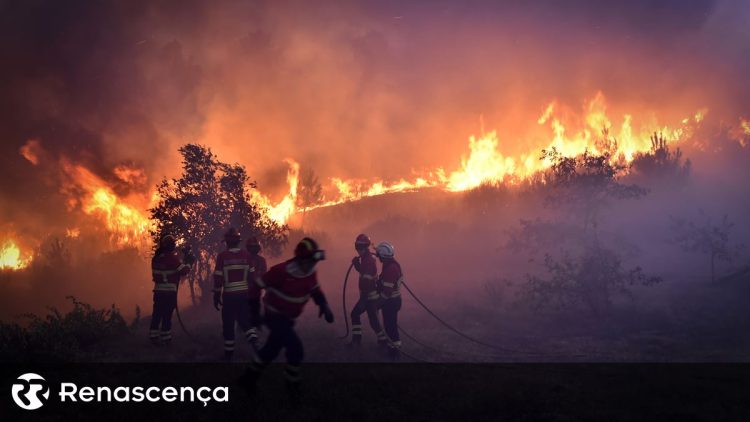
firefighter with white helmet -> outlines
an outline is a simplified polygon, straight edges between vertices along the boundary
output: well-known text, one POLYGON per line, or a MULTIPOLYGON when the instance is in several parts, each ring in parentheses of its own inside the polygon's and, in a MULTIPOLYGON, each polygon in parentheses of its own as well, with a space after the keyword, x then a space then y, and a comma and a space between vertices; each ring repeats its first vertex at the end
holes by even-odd
POLYGON ((401 308, 402 302, 401 298, 400 287, 403 281, 403 273, 400 265, 395 259, 395 250, 392 244, 388 242, 380 242, 375 249, 376 255, 382 264, 382 269, 378 281, 383 319, 383 323, 388 339, 389 352, 393 358, 399 357, 401 343, 398 328, 398 313, 401 308))

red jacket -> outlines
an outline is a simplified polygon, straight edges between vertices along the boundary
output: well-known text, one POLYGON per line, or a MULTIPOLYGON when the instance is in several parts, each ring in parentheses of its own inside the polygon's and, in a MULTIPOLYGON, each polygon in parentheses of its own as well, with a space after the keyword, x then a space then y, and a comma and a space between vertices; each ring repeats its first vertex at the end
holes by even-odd
POLYGON ((231 248, 220 253, 216 259, 216 266, 214 274, 214 291, 218 292, 223 290, 223 294, 248 294, 248 282, 253 281, 255 268, 254 267, 254 261, 250 253, 244 249, 236 248, 231 248))
POLYGON ((403 281, 403 274, 399 263, 393 259, 384 260, 382 271, 379 279, 379 283, 382 289, 381 292, 381 297, 386 299, 398 297, 400 296, 400 286, 403 281))
POLYGON ((249 291, 250 296, 256 299, 260 297, 260 289, 256 287, 260 284, 258 284, 258 279, 260 279, 266 274, 267 270, 267 265, 266 261, 264 257, 259 255, 253 255, 251 252, 251 262, 255 269, 253 273, 253 279, 250 284, 249 291))
POLYGON ((375 258, 371 254, 367 253, 364 257, 360 257, 359 261, 354 264, 355 268, 359 273, 359 286, 360 295, 366 296, 371 300, 376 300, 380 297, 377 291, 377 270, 375 258))
POLYGON ((151 262, 152 272, 152 279, 154 283, 154 293, 163 295, 176 294, 178 285, 181 277, 185 275, 191 270, 191 266, 182 262, 176 251, 161 253, 153 257, 151 262))
POLYGON ((307 274, 302 273, 295 260, 292 259, 274 266, 261 278, 256 279, 257 287, 266 290, 263 300, 267 313, 275 313, 283 315, 291 319, 297 318, 301 313, 310 296, 319 307, 327 302, 318 283, 315 269, 307 274))

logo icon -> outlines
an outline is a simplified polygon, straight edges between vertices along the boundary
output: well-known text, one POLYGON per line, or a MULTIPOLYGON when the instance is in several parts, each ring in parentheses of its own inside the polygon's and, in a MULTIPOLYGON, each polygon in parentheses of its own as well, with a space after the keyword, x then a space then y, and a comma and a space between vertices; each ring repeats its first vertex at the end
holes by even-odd
POLYGON ((28 410, 34 410, 40 408, 49 397, 49 387, 45 379, 37 374, 31 373, 27 373, 18 377, 16 382, 12 385, 12 395, 15 402, 19 407, 28 410))

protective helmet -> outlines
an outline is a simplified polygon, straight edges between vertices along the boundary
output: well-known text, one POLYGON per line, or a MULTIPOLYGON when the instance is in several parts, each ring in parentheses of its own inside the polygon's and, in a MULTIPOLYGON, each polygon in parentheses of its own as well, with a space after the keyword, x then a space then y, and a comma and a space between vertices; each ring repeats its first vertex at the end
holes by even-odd
POLYGON ((230 243, 236 243, 241 241, 241 236, 239 232, 233 227, 232 227, 225 233, 224 238, 225 242, 230 243))
POLYGON ((261 246, 258 240, 254 235, 247 240, 246 245, 247 250, 253 253, 257 253, 261 250, 261 246))
POLYGON ((165 235, 161 237, 160 242, 160 246, 163 248, 170 249, 174 249, 176 246, 176 241, 174 236, 170 235, 165 235))
POLYGON ((320 261, 325 259, 325 251, 320 249, 315 241, 309 237, 305 237, 299 242, 295 248, 294 254, 296 258, 311 258, 316 261, 320 261))
POLYGON ((369 237, 365 234, 359 234, 356 239, 355 242, 355 249, 359 250, 360 249, 367 248, 371 245, 371 241, 369 237))
POLYGON ((377 256, 381 258, 393 258, 395 253, 395 249, 394 249, 393 245, 388 242, 380 242, 375 249, 377 256))

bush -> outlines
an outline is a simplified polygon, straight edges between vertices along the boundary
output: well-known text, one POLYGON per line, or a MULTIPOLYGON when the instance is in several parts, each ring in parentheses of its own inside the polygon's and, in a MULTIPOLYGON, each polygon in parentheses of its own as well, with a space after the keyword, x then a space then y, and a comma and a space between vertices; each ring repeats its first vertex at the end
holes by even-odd
POLYGON ((94 309, 91 305, 78 301, 75 297, 69 296, 74 308, 67 313, 63 314, 55 308, 50 308, 49 314, 44 318, 31 314, 23 315, 29 319, 29 326, 23 327, 16 323, 0 323, 0 361, 69 361, 88 360, 104 351, 102 346, 109 340, 130 332, 128 325, 117 308, 113 306, 108 309, 94 309))

